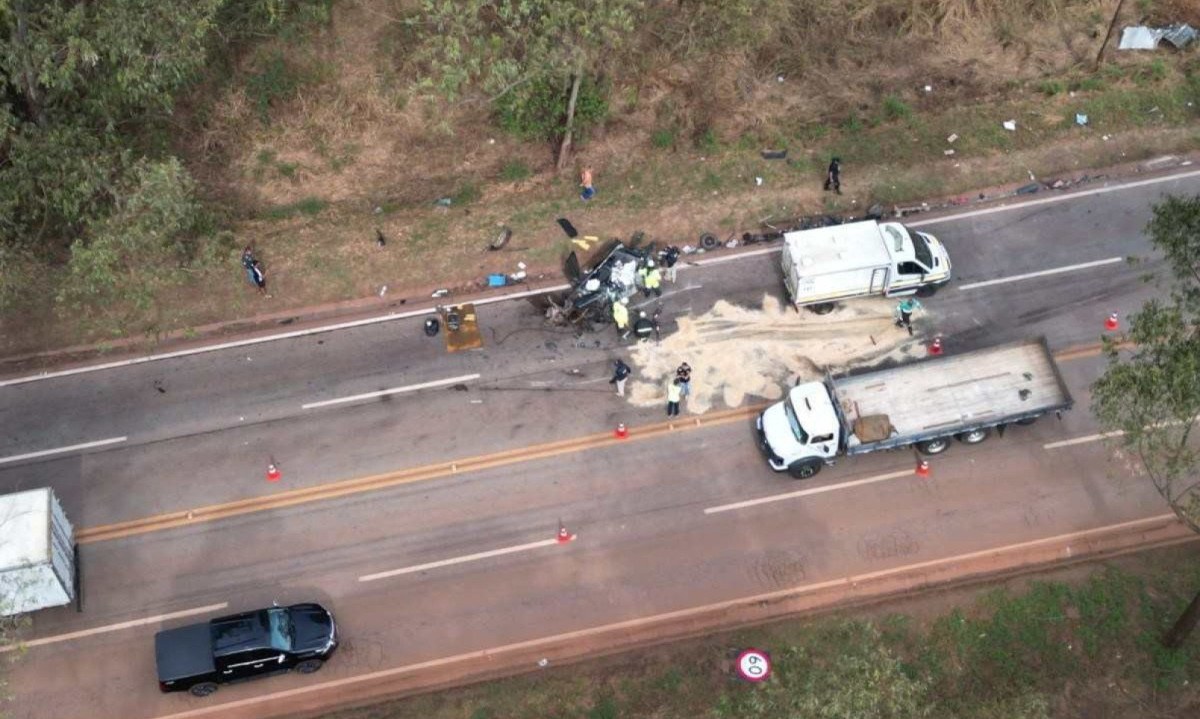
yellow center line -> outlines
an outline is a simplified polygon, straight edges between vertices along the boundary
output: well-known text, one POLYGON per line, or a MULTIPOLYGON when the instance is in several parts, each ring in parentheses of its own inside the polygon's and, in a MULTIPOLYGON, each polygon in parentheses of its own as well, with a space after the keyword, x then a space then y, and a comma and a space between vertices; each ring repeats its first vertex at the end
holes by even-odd
MULTIPOLYGON (((609 433, 594 434, 456 460, 285 491, 267 496, 253 497, 81 529, 76 534, 77 543, 85 544, 116 539, 305 504, 441 478, 463 472, 473 472, 581 452, 627 442, 653 438, 676 431, 723 425, 744 420, 762 411, 768 403, 756 403, 747 406, 714 412, 677 421, 664 422, 630 428, 627 439, 620 439, 609 433)), ((1065 349, 1055 354, 1056 360, 1066 361, 1099 355, 1104 348, 1098 343, 1065 349)))
POLYGON ((121 538, 243 515, 315 502, 439 478, 463 472, 473 472, 559 456, 613 445, 618 443, 648 439, 679 430, 721 425, 743 420, 763 410, 764 404, 754 405, 716 412, 679 421, 657 423, 629 430, 627 439, 618 439, 611 433, 595 434, 435 464, 286 491, 268 496, 254 497, 81 529, 76 532, 76 541, 84 544, 121 538))

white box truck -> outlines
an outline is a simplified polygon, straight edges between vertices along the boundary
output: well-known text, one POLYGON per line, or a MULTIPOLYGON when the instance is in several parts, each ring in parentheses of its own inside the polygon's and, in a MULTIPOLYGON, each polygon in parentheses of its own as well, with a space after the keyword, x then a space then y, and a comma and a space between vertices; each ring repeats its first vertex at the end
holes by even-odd
POLYGON ((0 496, 0 615, 7 616, 70 603, 76 596, 76 561, 73 529, 50 487, 0 496))
POLYGON ((951 356, 943 355, 841 378, 798 384, 783 400, 768 407, 757 419, 758 442, 772 469, 807 480, 838 457, 912 446, 930 456, 945 451, 953 438, 970 445, 985 441, 993 428, 1002 432, 1009 424, 1027 425, 1046 413, 1062 413, 1074 403, 1043 337, 1035 338, 951 356))
POLYGON ((951 278, 951 263, 943 245, 931 235, 909 229, 900 223, 870 220, 784 233, 782 260, 784 282, 791 300, 796 307, 807 307, 818 315, 832 311, 838 301, 859 297, 878 295, 886 296, 931 295, 951 278))

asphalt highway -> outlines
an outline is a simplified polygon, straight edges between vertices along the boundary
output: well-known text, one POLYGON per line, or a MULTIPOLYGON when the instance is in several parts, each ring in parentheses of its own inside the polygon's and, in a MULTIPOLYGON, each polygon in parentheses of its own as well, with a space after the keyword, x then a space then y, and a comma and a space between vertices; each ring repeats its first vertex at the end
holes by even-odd
MULTIPOLYGON (((1151 487, 1110 459, 1087 409, 1089 384, 1103 368, 1103 359, 1087 351, 1065 355, 1060 365, 1077 403, 1075 411, 935 458, 930 479, 913 476, 911 452, 849 458, 800 485, 770 471, 753 443, 751 413, 696 425, 685 415, 673 428, 639 440, 638 428, 662 425, 661 407, 638 409, 614 396, 607 382, 612 357, 625 353, 612 332, 582 335, 545 327, 531 305, 516 301, 480 308, 485 349, 450 355, 412 319, 0 387, 0 490, 53 485, 77 527, 86 530, 163 514, 254 500, 251 512, 80 545, 85 610, 53 609, 35 614, 30 647, 10 670, 14 717, 160 717, 369 672, 823 580, 1158 515, 1166 511, 1151 487), (151 636, 156 629, 263 604, 311 600, 326 602, 336 613, 347 644, 319 675, 281 677, 230 687, 205 700, 157 693, 151 636), (293 504, 273 501, 293 492, 408 470, 411 478, 293 504), (422 467, 504 453, 504 461, 480 470, 419 472, 422 467), (622 443, 602 439, 618 421, 633 427, 634 437, 622 443), (266 483, 262 471, 273 458, 285 473, 279 483, 266 483), (318 403, 397 388, 382 397, 311 407, 318 403), (566 545, 553 542, 560 520, 579 537, 566 545), (551 452, 548 443, 595 435, 596 439, 551 452)), ((1200 178, 1190 176, 1084 193, 1047 202, 911 222, 945 241, 955 265, 955 283, 925 303, 931 310, 918 329, 942 334, 952 352, 1043 334, 1056 351, 1097 343, 1109 312, 1125 316, 1159 289, 1142 277, 1156 262, 1131 267, 1123 259, 1150 253, 1142 228, 1161 193, 1197 193, 1200 178)), ((667 319, 705 311, 721 298, 751 307, 780 292, 774 252, 762 252, 737 260, 684 268, 664 299, 667 319)))

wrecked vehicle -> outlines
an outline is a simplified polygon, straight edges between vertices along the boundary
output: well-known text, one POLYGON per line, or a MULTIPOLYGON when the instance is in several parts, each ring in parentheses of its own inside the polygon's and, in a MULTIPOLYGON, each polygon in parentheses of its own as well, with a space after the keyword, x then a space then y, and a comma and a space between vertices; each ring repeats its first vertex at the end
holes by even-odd
POLYGON ((544 312, 547 321, 560 326, 573 326, 583 330, 593 329, 593 324, 606 324, 612 321, 612 304, 638 293, 637 277, 639 269, 654 256, 654 243, 641 245, 644 235, 637 232, 628 243, 613 239, 599 246, 586 265, 582 265, 576 252, 571 252, 564 261, 564 272, 572 288, 562 293, 529 298, 544 312))

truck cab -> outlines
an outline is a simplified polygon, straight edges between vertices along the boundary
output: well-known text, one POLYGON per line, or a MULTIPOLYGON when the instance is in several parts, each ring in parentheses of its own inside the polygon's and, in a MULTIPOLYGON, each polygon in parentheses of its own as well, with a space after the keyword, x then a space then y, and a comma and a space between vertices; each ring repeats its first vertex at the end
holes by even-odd
POLYGON ((789 471, 795 477, 805 479, 815 475, 821 466, 832 461, 838 455, 841 439, 841 425, 827 388, 820 382, 801 383, 790 390, 785 400, 769 407, 756 419, 760 447, 766 452, 769 464, 776 471, 789 471))

